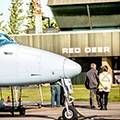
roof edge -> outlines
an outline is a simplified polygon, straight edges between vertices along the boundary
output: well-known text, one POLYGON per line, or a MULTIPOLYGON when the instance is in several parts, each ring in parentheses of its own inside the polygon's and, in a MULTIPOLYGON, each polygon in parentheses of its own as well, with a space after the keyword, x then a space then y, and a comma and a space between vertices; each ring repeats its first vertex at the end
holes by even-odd
POLYGON ((64 2, 60 0, 48 0, 47 6, 52 6, 65 5, 71 5, 84 4, 88 4, 101 3, 110 3, 115 2, 113 3, 118 2, 120 2, 120 0, 89 0, 85 1, 87 0, 81 0, 83 1, 79 0, 76 0, 72 1, 74 0, 69 0, 69 3, 68 0, 64 0, 64 2))

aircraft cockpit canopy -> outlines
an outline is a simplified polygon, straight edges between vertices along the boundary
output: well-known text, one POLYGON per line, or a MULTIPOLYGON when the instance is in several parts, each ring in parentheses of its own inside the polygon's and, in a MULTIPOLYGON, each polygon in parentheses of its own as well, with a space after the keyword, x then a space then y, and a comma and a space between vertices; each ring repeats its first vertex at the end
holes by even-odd
POLYGON ((17 42, 6 34, 2 33, 0 33, 0 46, 7 44, 19 44, 17 42))

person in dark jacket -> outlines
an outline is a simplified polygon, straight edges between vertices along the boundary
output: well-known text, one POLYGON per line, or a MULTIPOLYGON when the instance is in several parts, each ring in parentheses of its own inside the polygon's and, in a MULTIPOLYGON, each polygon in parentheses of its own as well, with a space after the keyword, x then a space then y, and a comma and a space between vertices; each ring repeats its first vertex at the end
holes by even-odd
POLYGON ((91 108, 95 108, 94 103, 94 94, 96 94, 97 102, 99 108, 100 106, 100 97, 98 88, 99 84, 99 80, 98 71, 96 69, 96 64, 94 63, 91 64, 91 69, 87 72, 87 76, 89 80, 90 95, 90 106, 91 108))

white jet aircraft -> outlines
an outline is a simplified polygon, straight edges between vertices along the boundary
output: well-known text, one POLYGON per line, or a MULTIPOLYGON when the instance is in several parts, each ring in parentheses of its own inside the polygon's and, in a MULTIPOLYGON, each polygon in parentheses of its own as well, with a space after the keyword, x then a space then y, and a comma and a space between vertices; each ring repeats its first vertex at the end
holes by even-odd
MULTIPOLYGON (((67 98, 67 94, 64 79, 69 78, 71 78, 77 75, 81 72, 81 66, 75 62, 62 56, 49 52, 42 50, 24 46, 23 45, 19 45, 16 41, 3 32, 0 31, 0 87, 9 86, 14 86, 19 85, 17 86, 25 85, 38 84, 49 83, 57 81, 58 79, 62 79, 62 87, 63 85, 67 98)), ((75 111, 73 110, 66 105, 66 109, 64 111, 64 116, 70 120, 71 119, 75 116, 73 114, 71 118, 71 112, 75 111)))

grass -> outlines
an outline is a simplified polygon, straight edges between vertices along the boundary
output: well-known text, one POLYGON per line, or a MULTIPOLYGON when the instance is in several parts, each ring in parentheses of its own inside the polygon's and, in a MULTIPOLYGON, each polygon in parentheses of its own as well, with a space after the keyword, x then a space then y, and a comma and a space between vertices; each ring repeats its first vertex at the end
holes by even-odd
POLYGON ((85 85, 73 85, 73 88, 85 88, 85 85))
MULTIPOLYGON (((90 91, 86 89, 78 89, 81 88, 85 88, 84 85, 73 85, 74 93, 72 95, 75 99, 76 100, 89 101, 89 97, 90 91), (74 89, 75 88, 77 89, 74 89)), ((23 89, 22 92, 22 96, 26 96, 24 97, 22 97, 23 102, 24 100, 27 101, 39 101, 40 99, 39 89, 35 88, 37 89, 23 89), (30 97, 31 96, 33 97, 30 97)), ((119 86, 113 86, 110 92, 108 98, 109 96, 109 101, 114 101, 112 102, 120 101, 119 90, 119 86)), ((43 98, 44 101, 50 101, 51 99, 51 95, 50 86, 42 86, 42 90, 43 98)), ((9 95, 11 99, 11 91, 9 90, 3 90, 2 92, 2 96, 4 99, 8 99, 7 98, 9 95)), ((18 96, 19 94, 19 89, 18 91, 18 96)))
POLYGON ((74 100, 79 100, 88 101, 89 99, 89 90, 85 89, 74 89, 74 93, 71 95, 76 99, 74 100))
POLYGON ((111 89, 111 90, 108 97, 109 101, 114 101, 112 102, 120 101, 119 89, 111 89))

